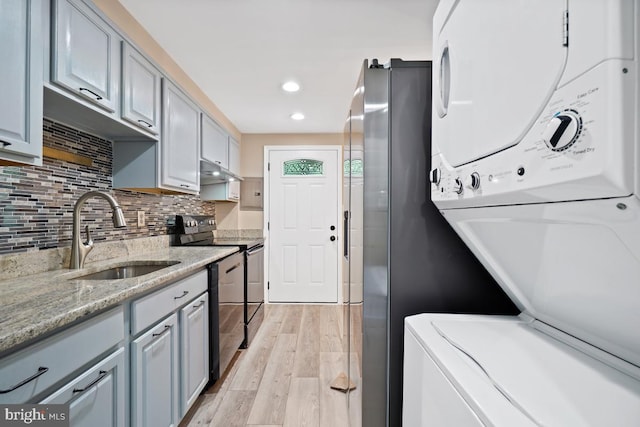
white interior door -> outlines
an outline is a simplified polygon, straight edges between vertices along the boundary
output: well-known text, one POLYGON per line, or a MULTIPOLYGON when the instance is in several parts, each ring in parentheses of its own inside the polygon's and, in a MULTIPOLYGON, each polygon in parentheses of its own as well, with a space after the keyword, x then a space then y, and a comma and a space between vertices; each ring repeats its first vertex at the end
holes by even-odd
POLYGON ((339 147, 311 147, 303 149, 268 150, 268 237, 269 253, 268 276, 269 285, 268 298, 269 302, 338 302, 338 266, 339 232, 338 203, 339 199, 338 176, 339 147))

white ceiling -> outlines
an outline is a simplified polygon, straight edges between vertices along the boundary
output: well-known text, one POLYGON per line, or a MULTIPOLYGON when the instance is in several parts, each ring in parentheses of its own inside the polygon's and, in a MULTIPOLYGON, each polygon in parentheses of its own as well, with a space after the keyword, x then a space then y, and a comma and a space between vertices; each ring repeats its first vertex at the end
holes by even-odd
POLYGON ((431 21, 438 0, 119 0, 235 125, 243 133, 325 133, 342 132, 363 59, 378 58, 382 64, 390 58, 415 59, 431 59, 431 21), (299 82, 302 88, 298 93, 290 94, 282 91, 279 86, 289 78, 299 82), (294 121, 288 116, 295 112, 303 112, 306 120, 294 121))

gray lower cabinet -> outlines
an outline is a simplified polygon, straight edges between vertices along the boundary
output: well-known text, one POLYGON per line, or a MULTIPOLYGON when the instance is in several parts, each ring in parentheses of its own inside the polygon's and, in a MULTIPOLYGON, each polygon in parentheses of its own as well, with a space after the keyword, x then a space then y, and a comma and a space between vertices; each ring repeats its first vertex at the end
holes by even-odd
POLYGON ((159 134, 160 124, 161 85, 162 74, 153 64, 128 43, 123 41, 122 46, 122 118, 132 124, 146 131, 155 135, 159 134))
POLYGON ((176 426, 208 382, 208 295, 207 291, 208 277, 206 270, 202 270, 153 293, 133 301, 131 305, 131 425, 140 427, 176 426))
POLYGON ((199 188, 200 128, 200 111, 196 104, 187 97, 178 87, 167 80, 163 80, 163 124, 161 144, 161 182, 163 186, 190 193, 197 193, 199 188))
POLYGON ((69 411, 70 425, 74 427, 94 427, 98 426, 113 427, 122 427, 126 426, 125 407, 126 388, 125 375, 125 350, 121 347, 115 352, 87 370, 70 382, 48 397, 39 402, 43 404, 69 404, 69 411))
POLYGON ((42 90, 43 80, 42 23, 42 2, 38 0, 0 0, 0 52, 2 52, 2 63, 0 70, 0 160, 5 160, 35 165, 42 165, 42 120, 43 98, 42 90))
POLYGON ((179 373, 179 351, 178 322, 177 315, 174 313, 131 343, 132 362, 131 367, 131 386, 132 400, 131 404, 132 424, 137 427, 161 427, 176 426, 180 418, 178 413, 179 373))
POLYGON ((180 312, 179 320, 180 324, 181 373, 181 396, 180 413, 182 418, 199 395, 208 381, 209 371, 208 354, 209 350, 208 329, 209 322, 208 317, 208 296, 206 292, 187 304, 180 312))
POLYGON ((120 74, 120 38, 116 31, 104 21, 84 3, 78 0, 56 0, 52 3, 53 9, 51 56, 52 63, 51 82, 112 113, 117 111, 119 102, 120 74))

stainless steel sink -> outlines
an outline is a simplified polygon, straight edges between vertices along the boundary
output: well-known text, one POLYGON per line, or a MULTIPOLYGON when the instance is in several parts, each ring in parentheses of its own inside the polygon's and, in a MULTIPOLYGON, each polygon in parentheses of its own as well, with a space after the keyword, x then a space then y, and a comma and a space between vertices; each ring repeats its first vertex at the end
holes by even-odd
POLYGON ((138 261, 112 267, 108 269, 89 274, 82 276, 72 278, 71 280, 113 280, 137 277, 145 275, 179 263, 179 261, 138 261))

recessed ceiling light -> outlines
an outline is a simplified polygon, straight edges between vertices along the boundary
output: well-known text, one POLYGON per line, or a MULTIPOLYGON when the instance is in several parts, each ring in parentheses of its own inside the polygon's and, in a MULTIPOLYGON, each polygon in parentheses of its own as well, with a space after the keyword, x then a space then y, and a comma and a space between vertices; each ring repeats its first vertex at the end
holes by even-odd
POLYGON ((287 81, 289 82, 285 82, 282 86, 282 89, 287 92, 296 92, 300 90, 300 85, 297 83, 293 81, 287 81))
POLYGON ((294 113, 289 117, 294 120, 303 120, 305 118, 304 114, 300 113, 294 113))

